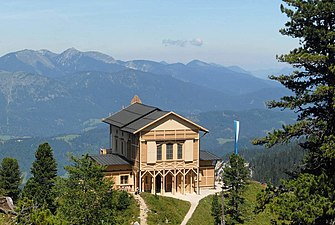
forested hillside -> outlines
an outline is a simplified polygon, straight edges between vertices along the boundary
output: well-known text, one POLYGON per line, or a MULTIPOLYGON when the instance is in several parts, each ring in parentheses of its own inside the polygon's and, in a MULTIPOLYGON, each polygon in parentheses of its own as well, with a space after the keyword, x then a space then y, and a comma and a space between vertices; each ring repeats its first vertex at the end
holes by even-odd
MULTIPOLYGON (((294 114, 287 112, 278 112, 265 110, 261 110, 240 111, 219 111, 188 115, 187 117, 209 129, 209 133, 201 137, 201 149, 210 151, 221 157, 233 151, 233 141, 234 137, 233 124, 233 119, 239 119, 241 124, 240 138, 239 149, 245 149, 253 155, 261 151, 252 146, 250 141, 257 136, 264 135, 269 131, 280 127, 284 124, 291 123, 294 119, 294 114)), ((92 129, 82 132, 67 134, 63 134, 47 137, 20 137, 0 136, 0 157, 12 157, 17 158, 22 169, 25 173, 29 173, 29 169, 34 156, 34 152, 39 144, 46 141, 51 145, 54 150, 55 157, 58 162, 59 173, 62 174, 64 173, 63 167, 68 163, 67 154, 69 152, 79 155, 86 153, 94 154, 98 154, 100 148, 109 148, 108 133, 109 135, 108 125, 98 121, 97 128, 92 129)), ((265 151, 264 155, 274 152, 272 151, 265 151)), ((248 161, 252 159, 249 157, 245 157, 248 161)))
POLYGON ((165 110, 171 110, 183 114, 197 114, 201 112, 229 110, 238 111, 260 108, 264 109, 266 100, 277 99, 286 92, 283 88, 278 87, 277 83, 257 78, 242 70, 236 70, 220 65, 194 60, 187 64, 177 63, 170 64, 145 60, 121 61, 99 52, 82 52, 72 48, 58 54, 45 50, 36 51, 28 50, 8 53, 0 58, 0 125, 0 135, 23 136, 52 136, 64 133, 77 133, 96 126, 95 121, 121 109, 122 107, 127 106, 134 95, 139 95, 144 104, 152 105, 165 110))
POLYGON ((264 148, 244 150, 240 152, 249 163, 249 166, 252 172, 252 178, 257 181, 264 183, 269 183, 278 186, 281 179, 288 179, 290 174, 296 172, 303 163, 304 150, 296 143, 280 145, 270 148, 271 149, 264 148))
POLYGON ((174 111, 207 128, 210 132, 201 138, 201 148, 222 156, 232 151, 234 134, 233 129, 233 120, 238 119, 241 123, 239 149, 254 149, 250 143, 253 138, 265 135, 272 130, 293 122, 296 118, 293 112, 271 111, 264 109, 266 100, 276 99, 286 92, 274 82, 259 79, 241 68, 225 66, 194 60, 186 64, 180 63, 167 63, 144 60, 121 61, 100 52, 82 52, 72 48, 58 54, 45 50, 25 50, 9 53, 0 58, 0 98, 0 157, 8 156, 17 158, 24 174, 29 174, 29 168, 33 158, 33 153, 39 144, 46 141, 53 147, 58 164, 59 174, 65 173, 63 168, 67 163, 67 153, 71 152, 78 156, 85 153, 97 154, 99 149, 109 147, 107 126, 100 120, 128 105, 133 95, 139 95, 144 104, 156 106, 163 110, 174 111))

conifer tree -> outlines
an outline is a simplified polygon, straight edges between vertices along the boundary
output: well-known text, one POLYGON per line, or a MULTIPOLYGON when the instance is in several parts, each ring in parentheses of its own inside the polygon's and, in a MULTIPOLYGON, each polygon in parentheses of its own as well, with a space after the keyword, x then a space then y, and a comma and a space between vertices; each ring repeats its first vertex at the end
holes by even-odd
POLYGON ((118 197, 118 200, 117 209, 123 211, 121 210, 125 210, 130 206, 131 202, 128 192, 124 191, 121 191, 121 192, 118 197))
POLYGON ((227 219, 227 224, 235 224, 243 222, 242 215, 240 209, 240 207, 244 200, 242 196, 243 191, 249 178, 249 174, 250 174, 248 169, 245 165, 245 161, 241 156, 236 154, 232 154, 229 159, 229 165, 224 168, 223 179, 224 184, 230 188, 229 196, 228 207, 226 211, 227 219))
POLYGON ((33 163, 31 170, 32 177, 28 181, 23 191, 23 196, 29 199, 33 200, 33 204, 34 204, 39 208, 43 207, 49 209, 53 212, 55 209, 54 204, 54 200, 55 196, 52 190, 55 185, 55 179, 57 175, 57 166, 56 161, 53 155, 53 151, 48 143, 40 144, 35 154, 35 160, 33 163))
POLYGON ((271 76, 270 78, 278 81, 293 92, 291 96, 284 96, 278 101, 269 102, 269 108, 287 108, 295 111, 298 115, 297 123, 291 125, 286 125, 280 130, 276 130, 263 139, 254 140, 254 144, 265 144, 270 147, 279 143, 285 143, 295 140, 299 140, 302 147, 307 153, 300 170, 280 187, 270 192, 271 199, 261 197, 270 201, 272 208, 279 216, 280 222, 284 224, 335 224, 335 218, 335 125, 335 0, 283 0, 284 4, 280 9, 289 19, 284 28, 279 31, 283 34, 299 39, 300 45, 289 53, 278 57, 279 61, 289 63, 298 70, 289 75, 271 76))
POLYGON ((13 158, 4 158, 1 163, 0 168, 0 189, 3 195, 11 197, 15 203, 18 200, 20 192, 21 191, 19 187, 21 185, 22 181, 21 173, 19 167, 17 160, 13 158))
POLYGON ((115 216, 115 209, 116 205, 113 201, 112 183, 105 179, 103 173, 103 167, 97 164, 86 155, 81 158, 71 157, 73 164, 65 167, 68 173, 68 177, 59 179, 57 184, 58 202, 59 206, 57 210, 57 215, 69 224, 75 225, 88 224, 115 224, 116 219, 115 216))
POLYGON ((214 218, 214 225, 218 225, 221 224, 221 204, 219 202, 218 196, 216 192, 215 195, 213 197, 211 208, 211 213, 214 218))

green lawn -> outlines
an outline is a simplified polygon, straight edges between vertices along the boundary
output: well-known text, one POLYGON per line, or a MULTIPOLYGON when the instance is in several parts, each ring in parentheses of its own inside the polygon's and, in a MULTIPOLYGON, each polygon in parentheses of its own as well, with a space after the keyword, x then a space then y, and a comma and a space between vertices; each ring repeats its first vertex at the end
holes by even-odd
POLYGON ((201 200, 200 201, 197 207, 192 216, 188 222, 187 225, 210 225, 214 224, 214 220, 211 214, 211 207, 213 196, 214 195, 211 195, 206 197, 201 200))
POLYGON ((136 201, 132 195, 128 195, 130 196, 130 204, 129 206, 125 211, 119 212, 117 219, 117 224, 123 225, 127 225, 132 224, 136 221, 140 221, 139 217, 140 215, 140 208, 136 201))
POLYGON ((7 214, 0 213, 0 224, 3 225, 9 225, 14 224, 14 223, 10 215, 5 215, 7 214))
POLYGON ((141 196, 144 200, 149 208, 148 217, 148 225, 156 225, 165 224, 167 223, 173 225, 180 225, 188 211, 190 207, 190 202, 180 200, 173 198, 156 195, 153 195, 148 193, 142 192, 141 196))
MULTIPOLYGON (((259 183, 251 182, 247 187, 244 193, 245 202, 241 209, 244 216, 244 225, 266 225, 271 224, 270 221, 276 217, 267 209, 263 213, 255 214, 253 211, 256 205, 256 198, 257 194, 261 191, 263 187, 259 183)), ((210 225, 214 224, 214 220, 211 214, 211 207, 213 196, 213 194, 201 200, 195 211, 192 216, 187 225, 210 225)))

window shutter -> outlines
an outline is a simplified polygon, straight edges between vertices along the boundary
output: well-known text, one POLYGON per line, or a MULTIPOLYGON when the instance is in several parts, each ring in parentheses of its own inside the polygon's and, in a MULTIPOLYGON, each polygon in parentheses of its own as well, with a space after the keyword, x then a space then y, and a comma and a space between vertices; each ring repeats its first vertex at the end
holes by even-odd
POLYGON ((156 142, 154 141, 148 141, 147 144, 147 163, 156 163, 156 157, 157 151, 156 142))
POLYGON ((185 143, 185 161, 193 161, 193 140, 186 140, 185 143))

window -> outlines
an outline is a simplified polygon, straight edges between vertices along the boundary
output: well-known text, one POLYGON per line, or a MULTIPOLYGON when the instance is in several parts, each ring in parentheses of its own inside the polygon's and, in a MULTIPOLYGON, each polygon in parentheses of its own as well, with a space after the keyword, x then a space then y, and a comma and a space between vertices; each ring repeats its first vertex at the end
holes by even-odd
POLYGON ((124 175, 126 176, 120 176, 120 182, 121 180, 120 184, 128 184, 128 175, 124 175))
POLYGON ((166 159, 169 160, 173 159, 173 144, 166 144, 166 159))
POLYGON ((157 160, 162 160, 162 146, 163 145, 159 144, 157 146, 157 160))
POLYGON ((127 154, 127 158, 130 158, 132 154, 131 149, 131 140, 129 139, 126 144, 128 144, 125 146, 127 146, 126 150, 127 154))
POLYGON ((118 149, 118 138, 119 137, 115 136, 115 150, 117 153, 118 149))
POLYGON ((121 154, 124 155, 124 143, 125 142, 121 141, 121 154))
POLYGON ((182 147, 183 147, 181 143, 178 143, 177 146, 178 146, 177 151, 177 159, 182 159, 182 147))
POLYGON ((132 159, 135 159, 136 155, 135 156, 136 150, 136 148, 132 143, 131 148, 131 155, 132 159))

